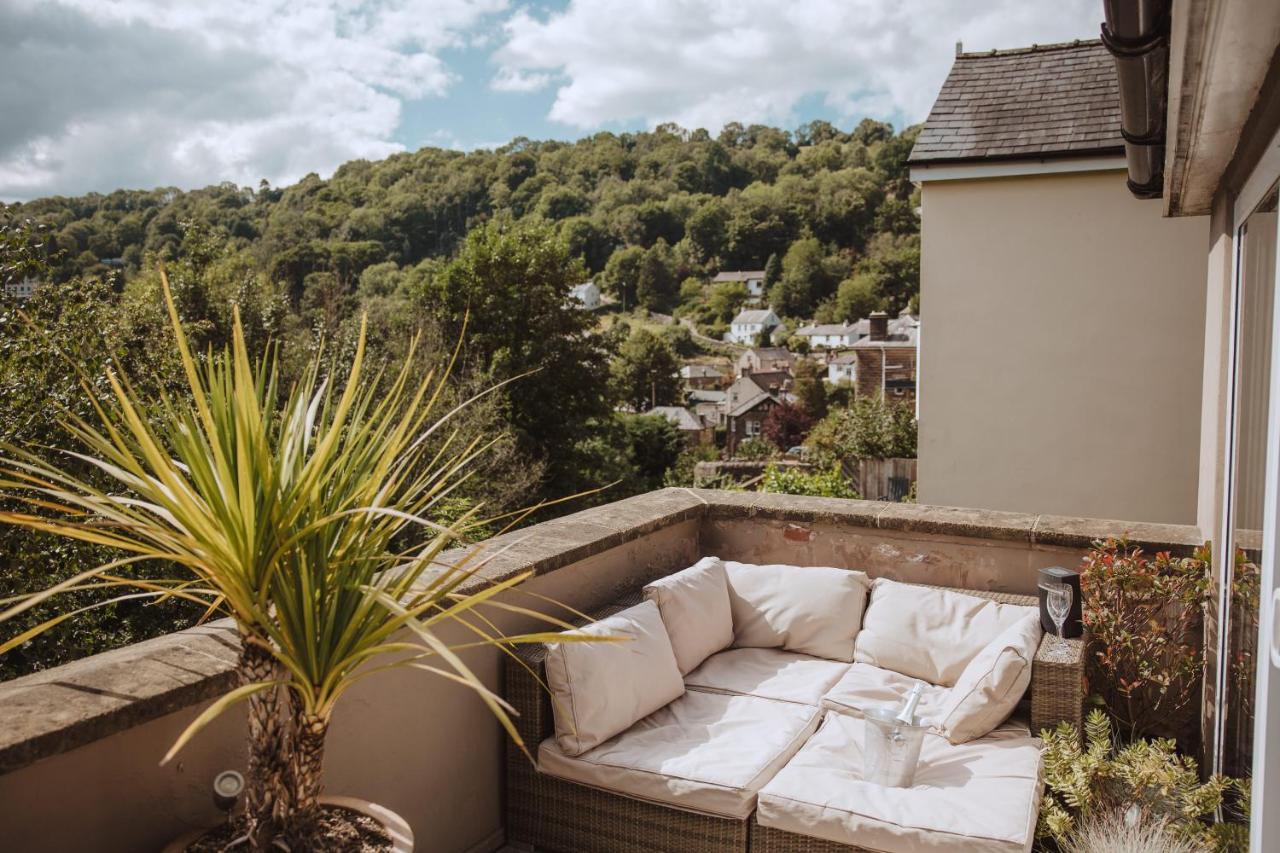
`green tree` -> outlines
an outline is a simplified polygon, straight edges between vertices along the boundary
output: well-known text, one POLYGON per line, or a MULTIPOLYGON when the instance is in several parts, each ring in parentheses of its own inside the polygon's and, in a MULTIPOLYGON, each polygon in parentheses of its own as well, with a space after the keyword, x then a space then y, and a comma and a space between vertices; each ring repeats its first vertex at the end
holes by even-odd
POLYGON ((794 242, 788 250, 782 262, 782 277, 770 293, 771 303, 781 315, 791 317, 808 317, 817 303, 829 288, 829 274, 825 264, 826 254, 817 238, 807 237, 794 242))
POLYGON ((919 290, 920 264, 920 240, 917 234, 901 235, 883 233, 876 236, 868 246, 866 255, 859 263, 859 271, 875 281, 878 292, 882 294, 885 308, 893 315, 907 307, 919 290))
POLYGON ((800 408, 814 421, 822 420, 827 414, 827 394, 824 379, 825 371, 821 363, 814 359, 802 358, 795 363, 792 391, 800 408))
POLYGON ((620 415, 634 472, 631 490, 637 493, 662 488, 667 472, 675 465, 685 445, 684 438, 675 425, 662 416, 620 415))
POLYGON ((594 331, 592 316, 569 305, 569 288, 585 278, 585 269, 548 227, 534 223, 516 224, 494 221, 471 231, 456 258, 428 283, 423 294, 427 311, 440 322, 446 340, 461 340, 463 357, 474 361, 494 381, 514 380, 502 389, 509 406, 510 422, 523 452, 546 463, 548 493, 560 496, 576 480, 574 448, 612 408, 607 376, 583 366, 606 363, 609 355, 604 338, 594 331))
POLYGON ((917 426, 912 409, 908 406, 889 403, 878 395, 855 398, 849 407, 834 410, 813 428, 805 442, 816 464, 822 467, 832 467, 864 458, 915 458, 917 446, 917 426))
POLYGON ((878 283, 874 275, 867 273, 859 273, 854 276, 841 282, 838 287, 833 305, 833 315, 830 322, 855 322, 868 316, 882 305, 878 283))
POLYGON ((781 259, 777 253, 771 253, 764 268, 764 278, 763 285, 767 293, 771 292, 773 288, 780 280, 782 276, 782 263, 781 259))
POLYGON ((679 360, 672 346, 665 339, 642 327, 637 327, 619 348, 610 368, 611 383, 615 396, 634 412, 644 412, 655 406, 677 405, 681 402, 683 394, 679 376, 679 360))
POLYGON ((642 254, 636 273, 636 304, 653 311, 664 312, 669 311, 675 302, 677 283, 674 257, 670 246, 661 238, 642 254))
POLYGON ((637 306, 637 287, 641 269, 645 256, 645 250, 637 246, 629 246, 617 250, 610 256, 598 281, 601 286, 621 303, 623 311, 637 306))

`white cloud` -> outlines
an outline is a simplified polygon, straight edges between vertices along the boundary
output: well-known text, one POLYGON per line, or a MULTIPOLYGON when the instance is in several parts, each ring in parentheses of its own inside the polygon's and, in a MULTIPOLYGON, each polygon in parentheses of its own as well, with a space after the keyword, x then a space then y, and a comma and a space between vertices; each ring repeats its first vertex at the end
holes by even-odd
POLYGON ((677 122, 683 126, 717 129, 727 121, 789 122, 802 98, 820 96, 829 107, 850 118, 865 115, 923 120, 951 63, 955 41, 963 39, 967 50, 1011 47, 1096 36, 1103 11, 1097 0, 990 0, 981 4, 943 0, 572 0, 565 10, 538 17, 522 9, 505 23, 505 42, 495 54, 494 88, 526 90, 556 85, 550 119, 581 129, 612 122, 677 122))
POLYGON ((443 95, 456 79, 439 55, 444 48, 465 47, 471 30, 507 6, 507 0, 320 0, 306 4, 240 0, 5 0, 0 5, 0 130, 0 199, 160 185, 194 186, 224 180, 253 185, 263 176, 275 183, 289 182, 310 171, 326 173, 350 158, 384 156, 403 147, 391 140, 400 120, 401 100, 443 95))

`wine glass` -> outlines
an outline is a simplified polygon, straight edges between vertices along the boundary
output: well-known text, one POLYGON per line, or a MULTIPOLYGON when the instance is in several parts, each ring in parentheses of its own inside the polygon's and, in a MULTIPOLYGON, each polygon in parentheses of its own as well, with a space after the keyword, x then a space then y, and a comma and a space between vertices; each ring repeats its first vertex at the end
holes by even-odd
POLYGON ((1072 587, 1066 583, 1058 581, 1049 581, 1040 585, 1046 592, 1046 609, 1056 628, 1057 636, 1062 640, 1065 620, 1071 608, 1073 595, 1072 587))

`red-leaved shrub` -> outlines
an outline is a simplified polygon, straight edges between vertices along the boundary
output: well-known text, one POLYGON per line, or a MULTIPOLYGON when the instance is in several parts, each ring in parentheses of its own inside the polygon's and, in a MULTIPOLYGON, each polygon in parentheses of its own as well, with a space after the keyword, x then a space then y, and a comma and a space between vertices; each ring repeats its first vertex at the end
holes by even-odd
POLYGON ((1204 666, 1202 639, 1203 612, 1210 586, 1208 549, 1199 549, 1193 557, 1177 558, 1164 551, 1150 557, 1124 540, 1098 542, 1084 559, 1082 575, 1083 618, 1091 633, 1087 671, 1092 690, 1100 696, 1128 737, 1174 737, 1185 749, 1193 746, 1198 730, 1198 709, 1204 666))

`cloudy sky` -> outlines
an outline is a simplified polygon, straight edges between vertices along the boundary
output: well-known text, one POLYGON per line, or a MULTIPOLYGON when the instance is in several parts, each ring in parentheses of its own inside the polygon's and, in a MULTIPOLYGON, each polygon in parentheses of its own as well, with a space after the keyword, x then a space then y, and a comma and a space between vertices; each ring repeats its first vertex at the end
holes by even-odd
POLYGON ((0 199, 12 201, 47 195, 173 185, 186 188, 224 181, 288 183, 311 171, 326 175, 342 162, 431 145, 467 149, 498 146, 516 136, 572 139, 597 131, 647 128, 666 121, 716 130, 728 120, 793 126, 818 117, 847 126, 868 115, 902 125, 923 120, 951 63, 957 39, 970 51, 1096 36, 1102 11, 1098 0, 545 0, 0 0, 0 199))

